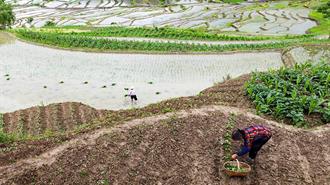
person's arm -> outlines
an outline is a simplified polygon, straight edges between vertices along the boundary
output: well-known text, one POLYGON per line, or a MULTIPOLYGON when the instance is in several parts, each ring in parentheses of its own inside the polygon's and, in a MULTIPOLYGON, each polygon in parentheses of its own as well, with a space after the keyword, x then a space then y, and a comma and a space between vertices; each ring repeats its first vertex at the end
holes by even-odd
POLYGON ((249 140, 245 139, 244 138, 244 142, 240 149, 236 154, 239 156, 242 156, 249 152, 251 148, 251 144, 249 140))
POLYGON ((246 144, 245 143, 237 153, 238 156, 242 156, 249 152, 250 151, 250 147, 246 144))

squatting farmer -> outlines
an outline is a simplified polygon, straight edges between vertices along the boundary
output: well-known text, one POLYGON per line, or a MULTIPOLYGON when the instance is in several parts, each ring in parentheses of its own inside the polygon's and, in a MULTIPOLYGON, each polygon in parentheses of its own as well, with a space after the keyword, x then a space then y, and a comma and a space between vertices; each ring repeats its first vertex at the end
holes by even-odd
POLYGON ((233 160, 237 159, 238 156, 242 156, 248 153, 249 153, 249 157, 247 158, 247 162, 249 163, 253 163, 255 158, 256 158, 258 152, 262 147, 271 138, 272 134, 270 129, 264 126, 258 125, 254 125, 256 126, 252 126, 242 129, 237 129, 232 132, 232 139, 236 141, 243 141, 243 144, 238 152, 232 155, 233 160))

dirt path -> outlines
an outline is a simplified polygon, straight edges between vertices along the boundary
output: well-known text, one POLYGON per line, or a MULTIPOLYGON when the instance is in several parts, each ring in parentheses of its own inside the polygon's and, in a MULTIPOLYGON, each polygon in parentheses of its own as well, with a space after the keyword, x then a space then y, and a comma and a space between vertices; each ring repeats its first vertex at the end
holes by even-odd
MULTIPOLYGON (((274 129, 286 133, 282 135, 284 139, 278 142, 278 147, 272 141, 270 145, 275 149, 282 150, 281 146, 292 145, 291 149, 293 153, 296 153, 296 157, 290 162, 296 161, 301 170, 305 184, 316 182, 310 173, 314 170, 315 164, 310 164, 308 157, 305 153, 310 151, 301 151, 302 148, 296 139, 291 143, 290 137, 300 135, 304 136, 308 135, 309 141, 315 138, 329 137, 329 126, 320 127, 309 131, 267 120, 251 113, 246 110, 233 107, 221 106, 208 106, 202 108, 183 111, 145 118, 133 120, 122 124, 112 128, 103 128, 77 137, 36 157, 24 159, 7 166, 0 167, 0 184, 5 184, 21 179, 30 171, 34 172, 44 168, 53 166, 64 158, 72 152, 80 149, 98 146, 99 139, 110 134, 125 134, 134 128, 157 125, 162 121, 180 119, 187 119, 191 117, 195 117, 209 119, 214 119, 222 116, 214 116, 213 114, 218 113, 222 114, 226 117, 231 113, 244 116, 244 120, 237 123, 247 122, 262 123, 268 125, 274 129)), ((192 145, 186 149, 191 151, 191 162, 196 167, 190 168, 186 175, 193 178, 193 183, 198 184, 206 179, 208 171, 212 171, 212 169, 197 151, 200 146, 192 145), (204 172, 204 175, 199 172, 204 172), (205 168, 205 170, 198 169, 205 168)), ((138 145, 139 147, 138 152, 131 156, 130 163, 132 169, 140 165, 138 163, 144 157, 144 153, 150 146, 156 144, 151 142, 142 143, 138 145)), ((270 153, 267 159, 271 161, 283 160, 283 156, 270 153)), ((324 165, 330 164, 330 156, 325 154, 323 158, 324 165)), ((120 147, 125 146, 128 141, 119 142, 120 147)), ((193 136, 192 141, 198 143, 200 139, 193 136)), ((256 174, 250 175, 252 177, 264 172, 256 170, 256 174)), ((219 172, 211 172, 218 173, 218 180, 224 178, 219 172)), ((201 129, 200 134, 205 133, 205 130, 201 129)), ((219 161, 219 156, 215 156, 215 160, 219 161)), ((98 154, 103 152, 96 150, 98 154)), ((289 177, 283 179, 289 181, 289 177)), ((235 184, 232 180, 229 184, 235 184)), ((321 146, 326 149, 328 146, 321 146)), ((225 126, 222 123, 220 127, 225 126)), ((303 147, 309 147, 309 144, 303 147)), ((135 148, 134 153, 138 150, 135 148)), ((208 179, 208 183, 212 183, 208 179)))

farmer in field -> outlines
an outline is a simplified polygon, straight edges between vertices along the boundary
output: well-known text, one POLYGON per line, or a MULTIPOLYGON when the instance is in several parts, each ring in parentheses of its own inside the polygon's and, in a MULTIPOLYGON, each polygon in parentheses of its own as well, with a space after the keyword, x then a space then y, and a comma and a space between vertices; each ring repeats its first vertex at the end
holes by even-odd
POLYGON ((254 125, 256 126, 252 126, 242 129, 237 129, 232 132, 232 139, 236 141, 238 141, 243 140, 243 144, 238 152, 232 155, 233 160, 237 159, 238 156, 242 156, 248 153, 249 153, 249 157, 247 158, 247 162, 252 163, 253 163, 255 158, 256 158, 258 152, 262 147, 271 137, 272 135, 270 129, 266 127, 259 125, 254 125))
POLYGON ((130 87, 129 91, 128 92, 128 96, 130 96, 131 100, 132 104, 133 102, 138 100, 137 97, 136 93, 134 89, 134 87, 130 87))

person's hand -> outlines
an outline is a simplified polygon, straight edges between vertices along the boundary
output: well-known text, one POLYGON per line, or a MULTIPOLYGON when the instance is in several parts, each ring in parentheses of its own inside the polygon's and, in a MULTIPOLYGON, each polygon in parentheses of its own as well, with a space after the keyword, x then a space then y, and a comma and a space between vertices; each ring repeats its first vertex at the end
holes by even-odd
POLYGON ((232 160, 233 160, 237 159, 238 155, 236 154, 234 154, 231 156, 232 160))

